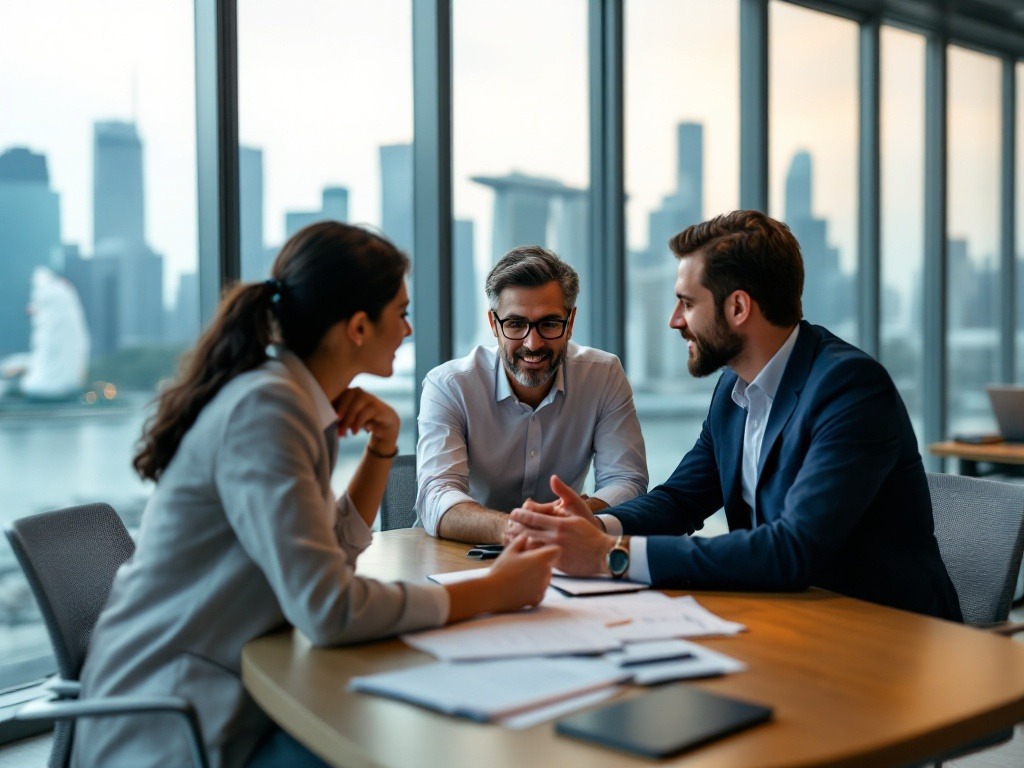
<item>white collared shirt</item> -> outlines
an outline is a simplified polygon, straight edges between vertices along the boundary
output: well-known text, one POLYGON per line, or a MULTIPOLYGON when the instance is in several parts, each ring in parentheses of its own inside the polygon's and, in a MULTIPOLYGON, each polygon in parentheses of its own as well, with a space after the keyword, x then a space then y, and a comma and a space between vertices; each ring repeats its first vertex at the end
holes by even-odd
POLYGON ((417 514, 423 527, 434 536, 443 514, 456 504, 472 501, 506 513, 531 498, 539 502, 553 501, 549 480, 553 473, 580 493, 593 460, 596 490, 591 495, 613 507, 646 492, 648 479, 645 450, 630 387, 616 356, 570 342, 550 390, 536 409, 518 400, 512 389, 497 347, 477 347, 466 357, 445 363, 431 371, 424 381, 419 417, 417 514))

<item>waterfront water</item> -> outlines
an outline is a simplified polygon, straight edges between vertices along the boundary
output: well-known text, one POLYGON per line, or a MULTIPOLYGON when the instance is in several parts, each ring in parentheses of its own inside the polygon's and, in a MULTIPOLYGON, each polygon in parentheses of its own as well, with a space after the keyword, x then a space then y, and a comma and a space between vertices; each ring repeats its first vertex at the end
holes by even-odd
MULTIPOLYGON (((24 515, 73 504, 107 501, 125 518, 130 530, 136 526, 153 485, 140 481, 131 468, 132 448, 140 435, 150 394, 120 395, 132 404, 124 409, 91 412, 73 409, 13 415, 0 411, 0 524, 24 515)), ((0 665, 39 655, 48 648, 41 618, 5 541, 0 546, 0 665)), ((667 477, 698 434, 706 402, 680 410, 679 402, 668 405, 662 397, 651 401, 638 396, 653 485, 667 477)), ((414 451, 411 385, 393 390, 384 395, 400 414, 403 424, 400 446, 403 453, 414 451)), ((341 491, 361 455, 364 438, 342 439, 334 482, 335 489, 341 491)), ((702 533, 712 534, 724 531, 724 522, 713 518, 702 533)))

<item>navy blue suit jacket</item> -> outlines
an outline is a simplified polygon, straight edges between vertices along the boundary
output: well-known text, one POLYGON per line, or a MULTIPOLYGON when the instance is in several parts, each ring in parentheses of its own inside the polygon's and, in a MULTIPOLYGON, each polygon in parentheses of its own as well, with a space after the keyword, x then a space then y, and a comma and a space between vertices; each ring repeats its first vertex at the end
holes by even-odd
POLYGON ((944 618, 962 620, 957 596, 941 558, 934 532, 929 489, 915 437, 906 409, 886 370, 877 361, 818 326, 803 322, 770 412, 759 460, 756 499, 759 526, 751 528, 751 512, 741 495, 741 468, 745 413, 730 397, 737 375, 728 368, 718 382, 700 436, 668 480, 645 495, 607 511, 621 520, 625 534, 648 536, 647 553, 653 585, 665 588, 702 588, 787 591, 816 586, 858 598, 944 618), (717 537, 690 537, 705 519, 724 506, 731 532, 717 537))

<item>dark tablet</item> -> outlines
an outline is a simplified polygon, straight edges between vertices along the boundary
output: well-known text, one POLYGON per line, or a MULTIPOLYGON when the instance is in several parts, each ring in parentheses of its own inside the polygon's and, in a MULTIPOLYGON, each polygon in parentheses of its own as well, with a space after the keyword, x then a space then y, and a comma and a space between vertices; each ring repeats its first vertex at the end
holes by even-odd
POLYGON ((630 699, 571 716, 556 723, 556 731, 560 734, 652 758, 663 758, 770 719, 773 711, 767 707, 702 691, 684 684, 670 686, 630 699))

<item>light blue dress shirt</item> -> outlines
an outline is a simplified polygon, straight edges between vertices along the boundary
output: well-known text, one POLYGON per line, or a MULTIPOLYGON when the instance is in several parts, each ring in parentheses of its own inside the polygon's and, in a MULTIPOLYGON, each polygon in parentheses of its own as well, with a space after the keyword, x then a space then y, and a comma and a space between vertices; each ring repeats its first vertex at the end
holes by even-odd
POLYGON ((541 503, 555 500, 549 484, 552 473, 581 493, 592 461, 596 488, 590 495, 614 507, 647 491, 648 477, 645 449, 630 388, 619 360, 614 355, 570 342, 549 394, 535 409, 519 401, 513 392, 496 347, 477 347, 467 356, 436 367, 425 377, 418 421, 417 467, 418 489, 416 508, 420 524, 435 536, 442 515, 455 504, 472 501, 506 513, 531 498, 541 503))
MULTIPOLYGON (((756 496, 757 470, 763 439, 771 408, 799 333, 799 324, 772 358, 749 384, 738 377, 731 394, 733 401, 747 412, 744 430, 743 451, 741 475, 742 497, 751 508, 753 515, 753 525, 757 524, 756 496)), ((626 577, 632 580, 649 584, 651 580, 647 556, 646 537, 634 536, 630 538, 630 567, 626 577)), ((617 536, 622 534, 621 522, 612 514, 599 515, 609 534, 617 536)))

